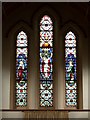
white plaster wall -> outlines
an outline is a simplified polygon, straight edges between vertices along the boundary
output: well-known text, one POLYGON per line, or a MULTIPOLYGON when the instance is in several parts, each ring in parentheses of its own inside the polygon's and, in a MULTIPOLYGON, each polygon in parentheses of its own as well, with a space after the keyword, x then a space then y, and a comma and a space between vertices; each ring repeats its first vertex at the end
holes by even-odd
MULTIPOLYGON (((90 54, 88 52, 88 107, 90 110, 90 54)), ((90 51, 90 47, 89 46, 90 46, 90 42, 89 41, 88 47, 89 50, 87 51, 90 51)), ((89 120, 90 120, 90 113, 89 111, 88 116, 89 120)), ((88 38, 88 40, 89 40, 89 39, 88 38)))
MULTIPOLYGON (((0 1, 0 109, 2 109, 2 3, 0 1)), ((0 120, 2 117, 2 112, 0 110, 0 120)))
POLYGON ((73 118, 88 118, 88 112, 69 112, 69 116, 70 120, 73 120, 73 118))
MULTIPOLYGON (((24 112, 4 112, 2 113, 2 118, 24 118, 24 112)), ((70 120, 72 120, 73 118, 88 118, 88 112, 69 112, 68 116, 69 116, 70 120), (71 118, 72 118, 72 119, 71 118)))
MULTIPOLYGON (((24 113, 22 112, 3 112, 2 114, 2 118, 20 118, 24 118, 24 113)), ((21 119, 21 120, 22 120, 23 119, 21 119)))
MULTIPOLYGON (((90 109, 90 65, 88 63, 88 109, 90 109)), ((88 119, 90 120, 90 112, 88 112, 88 119)), ((90 58, 88 59, 89 61, 90 59, 90 58)))
POLYGON ((10 55, 9 51, 10 53, 9 49, 10 45, 7 40, 7 38, 5 38, 5 42, 6 41, 3 47, 3 51, 2 56, 3 56, 2 61, 2 108, 5 109, 9 109, 10 107, 10 103, 9 105, 10 99, 10 58, 9 53, 10 55))
POLYGON ((10 74, 8 70, 4 70, 3 72, 4 72, 2 86, 2 92, 3 90, 2 95, 2 108, 5 109, 9 109, 10 108, 9 104, 10 106, 9 101, 10 103, 10 74))
POLYGON ((89 70, 85 69, 83 71, 83 109, 88 109, 88 71, 89 70))
POLYGON ((85 40, 83 40, 83 44, 82 49, 83 53, 82 56, 82 73, 83 87, 83 109, 88 109, 88 44, 87 39, 85 40), (83 48, 84 48, 84 49, 83 50, 83 48))

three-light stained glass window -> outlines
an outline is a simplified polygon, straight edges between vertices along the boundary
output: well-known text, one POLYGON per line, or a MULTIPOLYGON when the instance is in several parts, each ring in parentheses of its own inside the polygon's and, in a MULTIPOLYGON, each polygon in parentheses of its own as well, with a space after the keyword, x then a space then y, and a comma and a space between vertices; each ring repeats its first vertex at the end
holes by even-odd
POLYGON ((21 31, 17 36, 16 47, 16 106, 19 107, 23 107, 27 106, 27 62, 28 58, 27 60, 28 56, 28 47, 27 49, 28 45, 27 36, 25 32, 21 31))
POLYGON ((43 107, 52 107, 53 105, 53 24, 51 19, 48 15, 44 15, 41 20, 40 23, 40 106, 43 107))
POLYGON ((65 82, 66 80, 65 84, 66 82, 65 93, 66 91, 65 99, 66 103, 65 101, 67 107, 77 107, 77 67, 76 58, 77 60, 76 51, 76 38, 75 34, 71 31, 70 31, 66 34, 65 39, 65 82))

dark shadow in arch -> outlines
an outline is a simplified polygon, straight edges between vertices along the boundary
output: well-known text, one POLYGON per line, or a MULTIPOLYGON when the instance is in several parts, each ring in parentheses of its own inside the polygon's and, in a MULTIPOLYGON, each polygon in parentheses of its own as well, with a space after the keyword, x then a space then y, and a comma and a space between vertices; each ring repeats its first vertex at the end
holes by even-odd
POLYGON ((18 21, 14 24, 7 30, 9 32, 6 33, 6 37, 8 37, 9 33, 15 29, 17 28, 17 34, 21 29, 24 30, 24 28, 27 33, 29 31, 26 29, 30 29, 32 31, 31 27, 30 26, 27 22, 23 20, 20 20, 18 21))
POLYGON ((87 38, 87 34, 84 29, 85 28, 83 28, 77 23, 74 21, 71 20, 67 21, 63 26, 62 24, 61 31, 65 28, 65 32, 66 30, 68 32, 71 28, 71 30, 75 31, 76 34, 78 34, 77 30, 78 31, 86 38, 87 38), (67 28, 66 29, 66 27, 67 27, 67 28))

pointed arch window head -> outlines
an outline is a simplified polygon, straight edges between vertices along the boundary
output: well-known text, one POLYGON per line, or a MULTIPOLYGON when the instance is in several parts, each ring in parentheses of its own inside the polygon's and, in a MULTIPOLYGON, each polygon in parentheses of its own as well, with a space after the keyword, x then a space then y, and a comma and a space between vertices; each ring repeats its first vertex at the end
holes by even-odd
POLYGON ((65 103, 67 107, 77 107, 77 67, 76 58, 77 60, 76 51, 76 37, 72 31, 71 31, 67 33, 65 37, 65 75, 66 87, 65 91, 66 91, 65 99, 66 101, 65 103))
POLYGON ((40 22, 40 47, 53 47, 53 42, 52 44, 53 40, 53 24, 51 18, 49 16, 45 15, 40 22))
POLYGON ((22 31, 18 34, 17 39, 17 47, 26 47, 27 45, 27 37, 26 33, 25 33, 22 31))
POLYGON ((53 24, 51 19, 48 15, 44 15, 41 20, 40 23, 40 106, 45 107, 52 107, 53 105, 53 24))
POLYGON ((28 53, 28 47, 27 49, 28 45, 27 36, 25 32, 21 31, 17 36, 16 47, 16 106, 19 107, 23 107, 27 106, 27 67, 28 53))

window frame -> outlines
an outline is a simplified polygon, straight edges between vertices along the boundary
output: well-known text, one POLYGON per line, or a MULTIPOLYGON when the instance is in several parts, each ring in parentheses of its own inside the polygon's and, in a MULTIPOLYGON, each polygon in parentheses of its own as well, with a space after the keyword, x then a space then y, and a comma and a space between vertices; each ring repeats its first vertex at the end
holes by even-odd
POLYGON ((82 63, 79 61, 82 61, 82 58, 80 54, 81 53, 81 49, 80 51, 81 48, 79 48, 80 46, 80 42, 83 36, 83 35, 78 26, 72 22, 70 21, 69 23, 64 26, 62 30, 64 32, 62 33, 64 44, 63 43, 64 53, 64 62, 65 60, 65 38, 66 34, 70 31, 72 31, 76 37, 76 52, 77 58, 76 59, 77 69, 76 67, 77 71, 77 107, 66 107, 65 102, 65 94, 66 96, 65 91, 65 85, 66 87, 65 82, 66 84, 65 77, 65 61, 64 64, 64 109, 83 109, 83 90, 82 75, 82 63))
MULTIPOLYGON (((31 42, 32 42, 33 31, 32 30, 25 22, 21 21, 12 28, 14 29, 11 29, 8 35, 8 38, 12 44, 10 44, 10 49, 13 49, 13 51, 10 51, 11 56, 10 57, 10 61, 11 59, 10 64, 10 104, 9 102, 10 106, 10 109, 22 109, 20 110, 24 109, 28 109, 29 108, 28 101, 29 101, 28 92, 29 90, 27 86, 27 106, 23 107, 18 107, 14 104, 16 104, 16 95, 15 97, 16 93, 15 95, 16 91, 15 93, 16 89, 16 84, 15 86, 16 82, 16 48, 17 48, 16 46, 17 36, 19 32, 24 31, 26 33, 28 42, 28 61, 29 61, 30 61, 30 57, 29 59, 30 53, 30 46, 29 48, 30 44, 29 43, 31 39, 31 42)), ((29 62, 28 63, 27 68, 28 72, 29 74, 30 72, 30 68, 29 70, 31 63, 29 62)), ((28 74, 28 78, 27 83, 29 86, 30 79, 30 75, 28 74)))
MULTIPOLYGON (((78 26, 71 22, 61 27, 60 25, 59 16, 55 18, 58 18, 54 21, 55 16, 58 16, 55 14, 50 14, 50 11, 46 9, 45 10, 44 12, 43 12, 39 11, 37 16, 37 14, 36 14, 33 19, 34 19, 33 24, 33 32, 32 29, 27 24, 22 22, 16 25, 15 26, 9 33, 8 38, 11 40, 9 41, 14 40, 14 42, 11 46, 12 49, 13 47, 15 52, 16 51, 15 46, 14 47, 16 38, 18 32, 22 30, 27 34, 28 43, 29 49, 28 54, 30 57, 30 46, 29 41, 31 41, 31 39, 38 42, 37 43, 38 47, 36 48, 37 52, 37 63, 36 63, 38 67, 37 68, 38 71, 35 73, 37 74, 36 76, 38 80, 36 81, 35 86, 37 83, 36 89, 35 87, 35 92, 36 96, 34 97, 38 100, 36 102, 35 100, 35 105, 34 107, 38 109, 55 109, 59 109, 60 107, 58 100, 59 100, 58 96, 59 92, 57 87, 58 83, 58 79, 59 80, 57 76, 57 72, 59 72, 58 70, 60 66, 58 66, 59 61, 57 53, 59 52, 56 52, 62 48, 59 49, 59 45, 58 43, 62 40, 64 41, 62 42, 63 48, 63 53, 61 54, 64 54, 64 48, 64 44, 65 36, 68 30, 75 31, 74 34, 75 32, 76 38, 78 34, 80 36, 77 38, 84 38, 84 36, 82 32, 81 31, 78 26), (56 61, 57 59, 57 63, 54 62, 53 68, 55 73, 53 75, 54 77, 52 78, 56 81, 53 81, 54 86, 53 87, 54 91, 53 92, 53 102, 54 106, 51 108, 50 107, 46 108, 45 107, 41 108, 39 105, 39 71, 39 63, 38 65, 39 57, 39 39, 39 26, 38 24, 42 16, 46 14, 53 18, 53 24, 54 28, 53 30, 54 34, 53 41, 54 39, 53 46, 53 52, 54 50, 53 56, 53 60, 56 61), (36 32, 37 30, 37 32, 34 37, 34 33, 36 32), (55 93, 57 90, 57 94, 55 96, 55 93), (57 27, 59 29, 56 31, 57 27), (56 51, 56 46, 58 47, 56 51), (59 34, 61 35, 59 38, 59 34), (40 15, 39 13, 40 12, 40 15)), ((11 54, 11 60, 12 64, 10 66, 10 74, 11 72, 10 79, 10 108, 13 109, 23 109, 34 108, 31 106, 30 108, 30 104, 26 103, 29 105, 25 108, 16 108, 15 103, 15 94, 14 90, 15 86, 15 73, 13 69, 15 68, 15 60, 17 59, 13 59, 17 56, 14 56, 15 54, 12 55, 12 51, 11 54)), ((79 71, 78 78, 80 79, 79 82, 79 86, 81 83, 81 85, 78 90, 79 92, 78 105, 77 109, 82 109, 83 107, 83 94, 82 73, 82 64, 79 62, 82 61, 82 57, 80 55, 81 49, 78 47, 77 51, 79 55, 78 58, 77 66, 81 66, 78 68, 77 68, 79 71)), ((65 93, 65 89, 62 89, 64 94, 61 98, 64 99, 65 102, 65 96, 64 98, 65 93)), ((65 103, 62 105, 65 110, 66 108, 65 103)), ((64 71, 63 75, 63 79, 65 77, 64 73, 65 73, 65 70, 63 69, 64 71)), ((81 40, 78 39, 78 45, 81 40)), ((61 61, 65 60, 64 59, 64 55, 63 56, 63 57, 61 61)), ((31 63, 28 63, 29 68, 31 63)), ((30 76, 28 76, 29 80, 30 82, 30 76)), ((31 58, 28 58, 28 62, 30 59, 31 58)), ((30 72, 30 71, 28 68, 29 74, 30 72)), ((66 87, 64 86, 63 86, 64 88, 66 87)), ((64 80, 63 83, 64 85, 64 80)), ((62 67, 64 68, 64 66, 62 67)), ((71 107, 70 109, 72 109, 71 107)))

